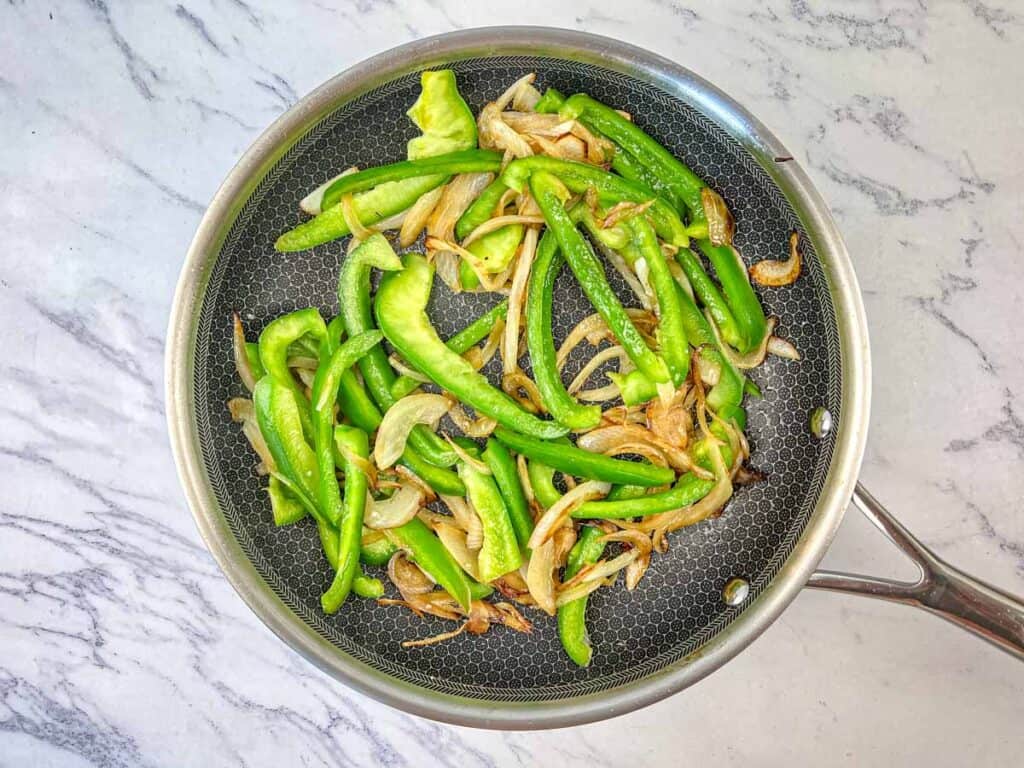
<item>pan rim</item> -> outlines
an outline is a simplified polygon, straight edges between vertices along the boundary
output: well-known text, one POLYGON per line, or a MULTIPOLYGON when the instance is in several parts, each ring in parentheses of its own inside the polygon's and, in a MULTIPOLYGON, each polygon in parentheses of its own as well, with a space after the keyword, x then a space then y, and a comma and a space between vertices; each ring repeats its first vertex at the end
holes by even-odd
POLYGON ((561 727, 602 720, 646 706, 699 681, 744 649, 777 618, 802 587, 830 544, 852 495, 866 443, 870 395, 870 365, 866 319, 856 279, 843 241, 824 201, 796 161, 775 162, 791 155, 763 124, 717 88, 680 65, 636 46, 593 34, 543 27, 515 26, 468 29, 414 41, 366 59, 324 83, 288 110, 258 137, 227 176, 206 210, 185 258, 172 305, 165 354, 166 411, 172 450, 186 498, 204 542, 239 595, 272 632, 318 667, 352 688, 406 712, 459 725, 520 730, 561 727), (692 655, 636 682, 585 696, 533 703, 485 701, 435 692, 398 680, 347 655, 311 629, 275 595, 236 542, 215 499, 200 451, 192 387, 198 315, 212 268, 234 220, 266 172, 305 132, 342 103, 406 72, 460 59, 517 54, 548 56, 598 64, 645 81, 693 105, 742 144, 778 184, 811 237, 829 283, 840 341, 842 406, 831 465, 813 511, 795 547, 770 585, 729 626, 692 655))

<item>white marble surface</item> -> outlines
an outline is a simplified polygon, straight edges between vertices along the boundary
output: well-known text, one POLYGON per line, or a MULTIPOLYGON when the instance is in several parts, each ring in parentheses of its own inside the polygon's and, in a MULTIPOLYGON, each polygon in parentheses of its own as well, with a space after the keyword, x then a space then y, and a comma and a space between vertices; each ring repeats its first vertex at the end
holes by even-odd
MULTIPOLYGON (((637 1, 634 5, 516 0, 514 14, 454 0, 287 3, 251 0, 12 2, 0 10, 0 489, 0 766, 384 765, 529 766, 1021 765, 1024 666, 937 620, 905 608, 805 592, 770 630, 732 664, 683 694, 617 721, 558 732, 507 735, 447 727, 402 715, 340 687, 285 648, 249 613, 206 554, 180 493, 165 434, 162 385, 163 336, 176 274, 205 204, 231 165, 262 128, 302 94, 355 61, 401 42, 461 26, 538 22, 595 31, 643 45, 691 67, 745 103, 784 140, 830 201, 853 255, 869 309, 875 366, 874 406, 864 476, 871 488, 944 557, 1017 593, 1024 593, 1024 358, 1018 349, 1024 278, 1023 9, 1009 0, 916 0, 850 3, 637 1)), ((892 574, 907 570, 870 527, 851 513, 826 564, 892 574)))

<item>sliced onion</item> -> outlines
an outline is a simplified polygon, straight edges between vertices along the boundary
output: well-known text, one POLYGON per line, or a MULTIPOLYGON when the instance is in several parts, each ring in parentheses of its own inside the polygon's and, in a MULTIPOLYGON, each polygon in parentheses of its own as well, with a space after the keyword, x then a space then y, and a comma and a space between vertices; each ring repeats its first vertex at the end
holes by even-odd
POLYGON ((559 607, 589 594, 602 586, 605 579, 628 567, 633 562, 644 557, 649 557, 652 547, 651 539, 633 530, 625 530, 602 537, 606 541, 624 541, 632 547, 611 560, 603 560, 592 566, 580 570, 574 578, 562 585, 556 599, 556 605, 559 607))
POLYGON ((437 499, 437 495, 436 491, 411 470, 407 467, 403 465, 398 465, 394 468, 396 473, 406 484, 410 484, 418 488, 422 494, 426 502, 431 502, 437 499))
POLYGON ((320 214, 322 211, 322 204, 323 196, 326 191, 334 182, 359 170, 357 166, 353 166, 332 178, 326 181, 301 200, 299 204, 300 208, 306 213, 313 216, 320 214))
POLYGON ((527 569, 526 581, 530 594, 540 608, 550 615, 555 615, 557 608, 555 593, 556 589, 554 577, 554 542, 550 539, 532 549, 527 569))
POLYGON ((514 100, 519 91, 525 86, 531 86, 535 81, 536 77, 536 73, 529 73, 519 78, 508 87, 493 103, 499 111, 505 110, 514 100))
POLYGON ((478 514, 471 504, 467 502, 466 506, 469 514, 466 541, 469 548, 474 551, 482 549, 484 534, 482 522, 478 514))
POLYGON ((707 219, 708 237, 714 246, 731 246, 735 230, 735 221, 724 200, 718 193, 707 187, 702 187, 701 192, 701 203, 707 219))
POLYGON ((448 435, 444 435, 444 438, 458 458, 478 472, 482 474, 491 475, 491 470, 487 464, 473 456, 468 452, 448 435))
MULTIPOLYGON (((431 637, 414 640, 406 640, 401 642, 401 647, 406 648, 411 648, 424 647, 437 644, 447 640, 452 639, 462 634, 469 627, 469 622, 464 622, 453 630, 440 633, 431 637)), ((402 601, 389 601, 389 604, 395 604, 402 601)), ((413 608, 410 604, 408 607, 413 608)))
POLYGON ((354 198, 352 194, 347 194, 342 196, 340 203, 343 218, 351 233, 354 239, 360 241, 364 241, 373 235, 374 231, 363 225, 359 218, 354 206, 354 198))
POLYGON ((637 424, 628 424, 603 427, 588 432, 578 438, 577 445, 585 450, 608 455, 620 455, 624 453, 636 452, 649 458, 654 461, 656 455, 660 455, 663 461, 675 469, 682 471, 691 471, 694 465, 691 458, 685 450, 662 439, 646 428, 637 424))
POLYGON ((472 519, 476 515, 464 497, 446 495, 442 494, 440 498, 449 510, 456 525, 463 530, 468 532, 474 525, 472 519))
POLYGON ((480 580, 478 560, 478 554, 471 551, 467 544, 467 533, 450 522, 440 522, 432 527, 444 546, 457 562, 463 570, 476 580, 480 580))
POLYGON ((364 524, 369 528, 376 530, 395 528, 405 524, 415 517, 424 502, 424 495, 420 488, 412 484, 403 484, 395 493, 386 499, 374 500, 369 500, 364 516, 364 524))
POLYGON ((241 319, 238 313, 234 311, 233 316, 233 353, 236 370, 243 384, 248 391, 252 392, 255 386, 256 380, 251 368, 246 350, 246 342, 241 319))
POLYGON ((505 322, 503 318, 499 318, 495 322, 484 343, 483 347, 474 347, 468 350, 463 356, 473 366, 475 370, 480 370, 493 358, 499 347, 504 333, 505 322))
POLYGON ((399 591, 403 598, 407 600, 431 592, 435 583, 428 575, 409 560, 404 551, 400 550, 390 557, 387 567, 387 573, 389 578, 399 591))
POLYGON ((556 529, 552 538, 554 545, 554 552, 553 557, 556 569, 560 569, 565 566, 570 552, 577 540, 577 536, 575 528, 571 525, 564 525, 556 529))
POLYGON ((556 354, 556 367, 561 372, 573 349, 586 339, 594 347, 603 340, 614 341, 614 337, 600 314, 595 313, 583 319, 572 328, 559 348, 556 354))
POLYGON ((264 474, 277 471, 277 466, 261 433, 255 417, 252 401, 244 398, 234 398, 228 401, 228 409, 233 421, 241 424, 243 433, 260 460, 263 471, 259 474, 264 474))
POLYGON ((428 260, 432 258, 438 278, 454 293, 459 293, 463 291, 459 271, 459 258, 453 253, 444 250, 433 252, 427 251, 428 260))
POLYGON ((635 525, 636 530, 669 532, 702 521, 722 508, 728 501, 732 494, 732 484, 730 474, 724 465, 718 445, 712 441, 710 450, 716 477, 716 484, 704 498, 687 507, 654 515, 635 525))
POLYGON ((514 399, 525 409, 533 413, 541 413, 546 411, 536 383, 519 368, 511 373, 502 376, 502 388, 504 392, 514 399))
POLYGON ((518 358, 520 329, 528 279, 535 256, 538 239, 538 230, 534 227, 529 227, 525 233, 516 263, 509 295, 502 346, 502 356, 503 374, 508 375, 519 369, 518 358))
POLYGON ((504 122, 498 103, 493 102, 484 106, 479 115, 477 120, 479 144, 481 148, 502 150, 513 158, 519 158, 531 156, 533 151, 526 139, 504 122))
POLYGON ((528 503, 532 505, 535 499, 532 484, 529 478, 527 460, 521 453, 516 459, 518 479, 528 503))
POLYGON ((544 135, 532 134, 525 134, 528 140, 538 153, 548 156, 560 159, 571 159, 565 151, 557 143, 544 135))
POLYGON ((638 299, 645 310, 651 311, 655 304, 652 293, 642 285, 635 274, 618 252, 604 244, 599 239, 595 239, 595 244, 602 254, 622 277, 638 299))
POLYGON ((621 361, 628 358, 624 348, 618 345, 614 345, 601 350, 588 361, 574 378, 566 390, 570 394, 574 394, 579 391, 596 370, 609 361, 617 359, 621 361))
POLYGON ((789 242, 790 248, 790 256, 786 261, 774 260, 763 260, 750 267, 749 273, 752 279, 760 285, 774 287, 789 285, 797 280, 801 271, 802 261, 799 246, 799 233, 795 231, 790 234, 789 242))
MULTIPOLYGON (((298 367, 293 370, 306 389, 311 389, 315 378, 315 373, 314 369, 303 367, 298 367)), ((306 392, 307 399, 310 395, 310 392, 306 392)))
POLYGON ((582 124, 574 120, 570 130, 571 134, 582 140, 587 147, 586 156, 586 161, 596 165, 601 165, 609 161, 614 153, 614 146, 609 140, 595 135, 582 124))
POLYGON ((464 173, 456 175, 444 188, 444 192, 430 215, 426 226, 427 236, 445 240, 454 239, 454 232, 457 221, 493 178, 491 173, 464 173))
POLYGON ((646 212, 654 204, 654 199, 652 199, 641 203, 637 203, 628 201, 623 201, 613 206, 607 213, 604 219, 601 223, 601 227, 605 229, 611 228, 616 226, 621 222, 629 220, 646 212))
POLYGON ((541 92, 529 82, 525 82, 521 81, 513 98, 512 105, 513 109, 530 112, 534 110, 541 97, 541 92))
POLYGON ((521 134, 530 134, 547 138, 557 138, 570 133, 572 120, 564 120, 556 113, 545 113, 508 111, 501 114, 502 118, 509 127, 521 134))
POLYGON ((692 425, 686 400, 687 389, 685 384, 677 390, 667 402, 659 398, 654 399, 647 405, 645 414, 647 426, 656 439, 663 441, 667 445, 682 449, 687 446, 692 425))
POLYGON ((404 451, 406 442, 411 431, 417 424, 427 424, 434 430, 440 420, 448 410, 450 403, 448 399, 438 394, 422 393, 408 396, 400 399, 386 411, 378 431, 374 447, 374 459, 378 469, 385 469, 395 463, 404 451))
POLYGON ((404 248, 411 246, 417 239, 426 226, 431 215, 444 193, 444 186, 440 186, 422 195, 407 212, 399 233, 399 244, 404 248))
POLYGON ((490 417, 480 416, 474 419, 470 418, 461 404, 456 401, 449 410, 448 415, 455 424, 466 436, 479 439, 488 437, 492 434, 497 425, 496 421, 490 417))
POLYGON ((767 353, 775 356, 790 360, 797 361, 801 359, 800 353, 792 343, 785 339, 774 335, 769 338, 767 346, 767 353))
POLYGON ((587 149, 586 144, 582 139, 572 135, 562 137, 555 142, 555 144, 565 158, 576 161, 581 162, 585 161, 587 149))
POLYGON ((547 510, 537 522, 527 546, 535 549, 551 539, 557 529, 568 520, 572 512, 585 501, 603 497, 610 491, 611 485, 605 482, 590 480, 579 485, 566 493, 547 510))
POLYGON ((542 225, 546 222, 543 216, 537 215, 527 216, 526 215, 504 215, 491 218, 479 225, 464 238, 462 243, 463 247, 467 247, 473 242, 490 233, 509 225, 519 224, 529 226, 542 225))
POLYGON ((758 367, 765 359, 767 352, 767 348, 778 320, 773 317, 768 318, 765 334, 757 348, 746 354, 741 355, 722 340, 720 331, 709 312, 704 311, 719 347, 732 365, 740 370, 748 370, 758 367))
POLYGON ((394 354, 388 356, 388 361, 392 368, 398 373, 410 379, 423 383, 429 383, 431 379, 417 370, 412 368, 405 363, 401 358, 394 354))

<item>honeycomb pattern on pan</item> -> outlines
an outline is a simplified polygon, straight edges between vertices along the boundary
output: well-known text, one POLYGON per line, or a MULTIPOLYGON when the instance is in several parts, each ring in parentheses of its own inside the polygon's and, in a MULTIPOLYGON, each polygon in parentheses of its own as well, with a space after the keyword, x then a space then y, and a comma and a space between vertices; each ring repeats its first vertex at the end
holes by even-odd
MULTIPOLYGON (((638 589, 631 593, 620 587, 598 591, 590 600, 588 624, 595 651, 592 667, 579 670, 561 651, 554 620, 525 608, 536 627, 530 636, 495 627, 484 637, 463 636, 437 646, 405 650, 399 641, 436 634, 454 626, 439 619, 419 620, 400 607, 382 608, 367 600, 351 599, 335 618, 322 615, 318 598, 332 578, 311 523, 275 529, 251 451, 237 426, 231 423, 224 402, 245 393, 232 367, 230 314, 240 310, 251 340, 272 317, 313 304, 329 317, 337 313, 336 278, 345 244, 337 242, 298 254, 275 254, 274 237, 302 220, 296 203, 312 188, 349 165, 369 166, 403 159, 405 142, 416 133, 403 113, 416 97, 419 77, 410 74, 350 102, 322 122, 285 155, 253 193, 221 251, 202 305, 196 354, 195 395, 202 453, 217 499, 235 536, 264 579, 301 619, 344 652, 395 677, 436 691, 494 701, 536 700, 580 696, 635 681, 691 654, 735 619, 742 608, 727 608, 720 596, 723 585, 734 575, 749 579, 754 599, 781 568, 812 510, 829 465, 834 436, 818 443, 805 428, 810 410, 823 403, 839 418, 839 355, 834 316, 822 271, 810 243, 804 238, 806 273, 792 288, 760 290, 766 311, 781 318, 780 331, 804 354, 801 363, 773 359, 753 374, 766 398, 748 402, 753 465, 769 474, 766 482, 740 489, 721 517, 673 534, 669 553, 656 559, 638 589)), ((788 231, 801 225, 780 191, 743 148, 693 108, 655 88, 615 72, 562 60, 519 57, 462 61, 455 65, 461 90, 474 112, 524 72, 537 71, 539 87, 552 85, 567 93, 583 91, 635 115, 634 119, 723 193, 738 221, 737 243, 747 261, 786 256, 788 231)), ((430 314, 444 336, 455 332, 495 300, 489 296, 451 296, 437 280, 430 314)), ((555 291, 555 340, 591 310, 567 269, 555 291)), ((615 283, 625 301, 629 296, 620 282, 615 283)))

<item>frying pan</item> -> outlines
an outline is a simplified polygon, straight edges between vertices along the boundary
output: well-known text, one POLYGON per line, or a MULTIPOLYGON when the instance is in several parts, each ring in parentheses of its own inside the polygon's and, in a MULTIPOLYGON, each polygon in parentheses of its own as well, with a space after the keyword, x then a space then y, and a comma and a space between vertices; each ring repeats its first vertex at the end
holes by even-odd
MULTIPOLYGON (((170 320, 166 362, 168 421, 177 467, 200 532, 228 578, 253 611, 284 641, 338 680, 391 705, 430 718, 471 726, 519 729, 566 726, 623 714, 687 687, 722 665, 756 638, 806 585, 915 604, 964 627, 1016 655, 1024 657, 1024 603, 945 564, 918 542, 856 482, 866 438, 870 393, 869 350, 864 310, 849 257, 826 206, 799 165, 760 122, 715 87, 666 59, 611 39, 557 29, 509 27, 460 31, 404 45, 365 61, 324 84, 278 119, 241 159, 215 196, 187 253, 170 320), (463 637, 427 648, 403 649, 400 641, 448 630, 441 620, 420 620, 407 611, 353 599, 333 618, 321 614, 318 596, 332 578, 311 525, 274 528, 249 447, 224 407, 228 398, 243 394, 232 365, 230 316, 239 309, 251 335, 280 313, 312 305, 330 317, 337 312, 335 283, 344 244, 334 242, 300 254, 275 254, 274 237, 299 222, 298 202, 307 191, 349 165, 371 166, 403 159, 405 143, 415 131, 403 113, 416 97, 420 70, 453 67, 463 95, 475 111, 523 73, 537 72, 538 86, 585 93, 632 113, 640 124, 722 193, 738 221, 737 245, 750 261, 785 254, 788 233, 797 229, 804 247, 805 273, 793 286, 762 291, 762 301, 803 355, 801 362, 771 359, 753 374, 766 396, 748 403, 753 464, 767 473, 766 481, 739 489, 722 516, 672 534, 670 552, 656 560, 636 591, 604 589, 592 595, 587 617, 595 653, 591 668, 576 668, 560 649, 554 622, 540 619, 530 636, 496 628, 482 638, 463 637), (911 583, 815 570, 851 501, 920 567, 920 578, 911 583)), ((457 331, 493 300, 491 296, 449 294, 438 283, 429 313, 444 336, 457 331)), ((565 272, 555 293, 556 338, 591 311, 574 280, 565 272)))

